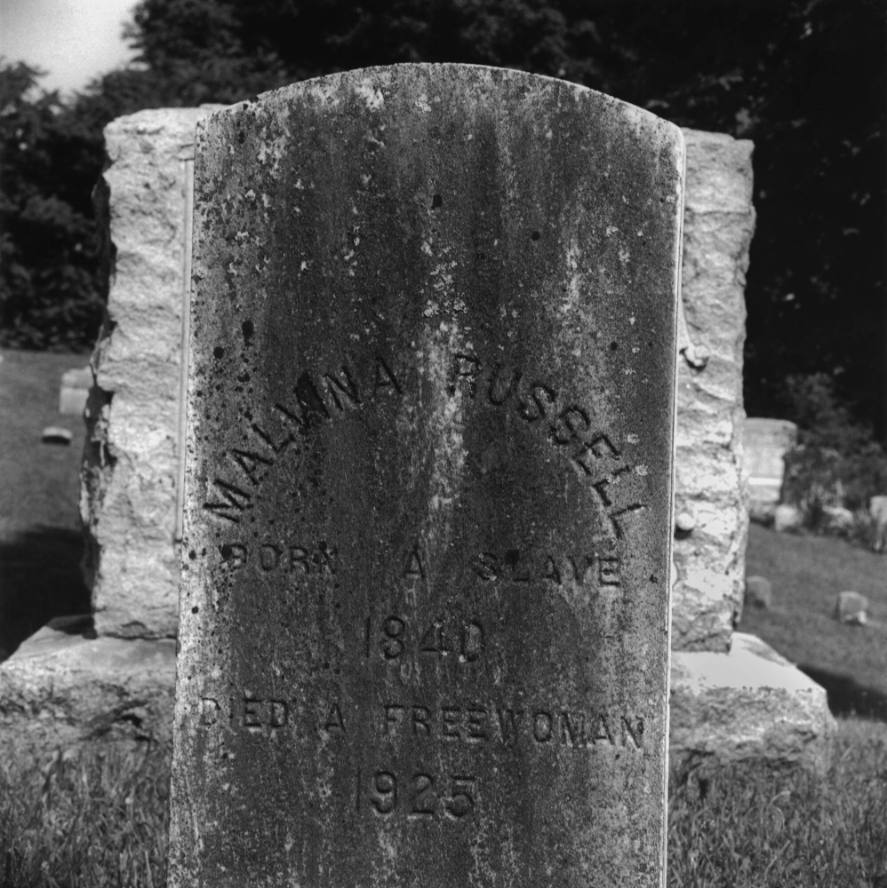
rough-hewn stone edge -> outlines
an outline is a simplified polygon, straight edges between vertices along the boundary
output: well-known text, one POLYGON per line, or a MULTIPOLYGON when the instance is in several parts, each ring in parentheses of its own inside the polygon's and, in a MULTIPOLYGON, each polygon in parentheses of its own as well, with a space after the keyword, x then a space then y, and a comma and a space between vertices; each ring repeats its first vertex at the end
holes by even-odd
POLYGON ((677 574, 672 603, 672 647, 676 650, 728 650, 734 626, 741 616, 748 523, 748 494, 743 473, 742 440, 744 413, 742 402, 742 374, 745 312, 744 287, 755 217, 752 201, 752 142, 723 134, 684 129, 688 160, 684 221, 684 264, 681 293, 691 347, 683 353, 678 368, 675 513, 689 515, 696 526, 675 540, 674 557, 677 574), (718 248, 725 261, 724 267, 710 268, 704 256, 697 256, 698 241, 710 236, 712 226, 718 230, 718 248), (701 489, 698 471, 692 470, 693 464, 706 465, 715 483, 701 489), (701 440, 691 429, 710 420, 711 429, 701 440), (682 464, 693 478, 694 490, 681 483, 682 464), (724 311, 729 326, 711 316, 715 303, 724 311), (733 237, 721 243, 724 230, 733 237))
POLYGON ((87 435, 81 471, 81 516, 85 535, 84 577, 92 593, 97 628, 102 635, 155 638, 176 636, 179 558, 173 538, 175 519, 175 485, 165 492, 163 527, 157 526, 162 488, 143 492, 141 475, 152 477, 177 463, 176 410, 156 406, 165 399, 173 408, 177 404, 182 306, 176 298, 185 284, 178 269, 182 257, 139 242, 141 228, 132 221, 145 208, 142 190, 160 171, 170 182, 152 184, 161 191, 145 217, 153 231, 179 232, 179 253, 184 254, 184 161, 192 155, 196 123, 219 106, 148 110, 116 119, 105 128, 105 142, 110 164, 96 190, 97 215, 103 232, 104 261, 110 283, 107 314, 90 362, 95 381, 86 406, 87 435), (101 555, 110 533, 121 554, 114 565, 101 555), (143 383, 155 373, 168 380, 168 391, 156 391, 143 383), (164 442, 158 443, 157 413, 170 416, 164 442), (178 307, 166 323, 154 324, 153 317, 167 306, 178 307), (114 250, 125 271, 118 274, 111 260, 114 250), (139 508, 143 494, 151 498, 150 509, 139 508), (146 293, 153 307, 144 310, 140 293, 146 293), (135 569, 144 559, 145 569, 135 569), (123 541, 132 535, 132 545, 123 541))
POLYGON ((670 714, 670 756, 672 767, 683 773, 710 774, 728 766, 745 765, 785 772, 801 770, 823 775, 829 766, 837 725, 828 708, 826 691, 757 637, 735 632, 730 652, 672 652, 670 714))

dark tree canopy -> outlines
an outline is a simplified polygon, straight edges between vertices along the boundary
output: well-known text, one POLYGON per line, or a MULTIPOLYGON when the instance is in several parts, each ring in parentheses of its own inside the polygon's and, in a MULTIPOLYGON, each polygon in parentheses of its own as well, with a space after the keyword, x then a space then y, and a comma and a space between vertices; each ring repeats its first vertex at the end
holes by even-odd
MULTIPOLYGON (((18 255, 15 273, 3 271, 1 299, 7 341, 27 341, 14 330, 29 305, 46 306, 81 288, 90 307, 100 292, 90 236, 80 237, 81 255, 58 239, 54 269, 70 268, 70 279, 38 266, 24 233, 49 214, 57 232, 80 230, 90 219, 89 192, 102 166, 100 127, 115 116, 141 108, 235 101, 292 81, 344 69, 403 61, 454 61, 515 67, 576 81, 647 108, 682 125, 728 133, 755 141, 755 201, 758 217, 747 290, 746 406, 753 415, 792 414, 790 375, 824 373, 834 376, 839 396, 864 419, 887 418, 887 306, 884 265, 887 87, 885 72, 887 17, 883 0, 675 0, 655 5, 637 0, 365 0, 360 5, 329 0, 141 0, 126 35, 138 55, 137 63, 100 78, 65 108, 53 96, 27 101, 20 90, 16 114, 43 120, 32 158, 10 153, 12 117, 3 111, 3 253, 18 255), (24 167, 31 199, 6 185, 24 167)), ((94 331, 85 327, 79 337, 86 342, 94 331)), ((7 67, 3 84, 15 81, 7 67)))
POLYGON ((86 330, 95 331, 101 317, 102 305, 96 271, 96 240, 89 186, 84 188, 84 177, 95 179, 96 167, 86 146, 89 138, 75 118, 71 119, 56 93, 45 93, 31 99, 41 72, 20 62, 0 69, 0 160, 3 166, 0 181, 0 308, 3 325, 1 342, 28 347, 75 347, 81 344, 86 330))

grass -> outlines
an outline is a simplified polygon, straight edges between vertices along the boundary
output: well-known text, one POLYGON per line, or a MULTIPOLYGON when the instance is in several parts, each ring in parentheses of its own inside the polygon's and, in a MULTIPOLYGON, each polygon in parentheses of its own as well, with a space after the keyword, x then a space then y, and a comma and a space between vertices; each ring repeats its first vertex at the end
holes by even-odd
POLYGON ((826 688, 831 709, 836 714, 855 714, 887 720, 887 555, 880 555, 852 545, 840 539, 802 535, 780 534, 753 524, 750 529, 746 574, 767 576, 773 586, 773 606, 766 610, 747 608, 739 629, 759 636, 826 688), (832 616, 837 593, 848 588, 868 596, 870 623, 864 627, 840 624, 832 616))
POLYGON ((58 414, 58 402, 61 377, 66 370, 87 364, 87 356, 3 350, 0 365, 0 508, 0 662, 16 650, 17 645, 53 617, 89 611, 89 596, 79 572, 82 543, 78 516, 79 470, 86 430, 81 417, 58 414), (73 432, 70 446, 41 443, 41 430, 50 425, 61 426, 73 432))
POLYGON ((59 754, 40 764, 40 754, 5 757, 0 770, 0 888, 161 888, 165 885, 168 818, 169 750, 156 747, 134 752, 110 745, 67 757, 59 754))
POLYGON ((670 787, 668 888, 861 888, 887 888, 887 724, 844 719, 840 722, 835 755, 830 771, 822 780, 810 775, 795 775, 790 782, 774 780, 769 774, 726 774, 711 781, 703 794, 691 783, 670 787))
POLYGON ((62 374, 68 370, 86 365, 89 357, 84 355, 2 350, 0 368, 0 451, 0 539, 20 530, 36 526, 50 526, 78 530, 79 468, 85 435, 84 422, 77 416, 58 414, 58 400, 62 374), (61 426, 72 432, 72 443, 66 446, 40 443, 43 428, 50 425, 61 426))
MULTIPOLYGON (((669 804, 669 888, 802 888, 885 888, 887 884, 887 724, 845 719, 840 723, 835 760, 826 778, 795 777, 790 784, 776 783, 766 775, 726 774, 711 781, 702 794, 698 784, 672 781, 669 804)), ((156 747, 133 753, 110 747, 89 750, 72 757, 55 756, 45 765, 23 764, 20 757, 0 765, 0 830, 0 888, 160 888, 165 884, 168 817, 169 750, 156 747)))

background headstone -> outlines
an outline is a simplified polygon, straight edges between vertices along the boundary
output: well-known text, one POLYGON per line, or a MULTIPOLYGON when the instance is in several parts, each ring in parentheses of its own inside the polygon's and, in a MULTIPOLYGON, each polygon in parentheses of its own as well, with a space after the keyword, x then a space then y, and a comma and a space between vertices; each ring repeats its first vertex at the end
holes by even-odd
POLYGON ((744 469, 748 479, 750 514, 754 520, 769 521, 773 516, 775 508, 780 501, 785 473, 785 456, 797 441, 797 426, 788 420, 747 417, 744 426, 744 469))
POLYGON ((173 771, 172 885, 490 885, 660 885, 664 859, 672 429, 683 144, 680 130, 650 114, 572 84, 517 72, 458 65, 409 65, 346 73, 296 85, 213 116, 203 127, 197 155, 185 549, 173 771))
POLYGON ((71 443, 73 436, 71 431, 63 427, 57 426, 46 426, 41 433, 41 442, 47 444, 55 444, 68 445, 71 443))
POLYGON ((871 498, 869 504, 869 513, 872 523, 872 547, 874 551, 880 552, 884 552, 887 547, 887 496, 883 495, 878 495, 871 498))
POLYGON ((837 595, 835 603, 834 616, 839 622, 855 625, 865 625, 868 620, 869 599, 856 591, 844 590, 837 595))
POLYGON ((778 532, 789 532, 798 530, 803 525, 803 516, 800 509, 793 505, 781 503, 776 505, 772 512, 773 529, 778 532))
POLYGON ((755 575, 747 577, 746 582, 745 599, 744 603, 746 607, 753 607, 761 609, 769 609, 772 605, 772 584, 767 578, 760 576, 755 575))
POLYGON ((73 415, 82 416, 87 401, 87 397, 93 382, 91 367, 87 366, 83 368, 74 368, 65 372, 62 376, 59 394, 59 412, 64 415, 73 415))

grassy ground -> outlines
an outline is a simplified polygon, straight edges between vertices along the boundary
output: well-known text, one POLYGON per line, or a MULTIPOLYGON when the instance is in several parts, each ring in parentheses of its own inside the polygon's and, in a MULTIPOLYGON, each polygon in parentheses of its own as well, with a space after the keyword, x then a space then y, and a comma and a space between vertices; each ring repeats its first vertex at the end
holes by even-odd
POLYGON ((759 574, 770 579, 773 585, 773 606, 768 610, 746 609, 739 628, 762 638, 827 689, 831 710, 837 714, 858 714, 887 720, 887 555, 879 555, 834 538, 782 534, 752 524, 747 555, 747 575, 759 574), (864 627, 839 624, 832 616, 836 596, 841 590, 853 589, 870 599, 870 623, 864 627))
POLYGON ((85 355, 40 353, 3 350, 0 365, 0 508, 0 661, 12 653, 21 641, 54 616, 83 612, 89 608, 89 597, 81 579, 78 564, 83 550, 78 518, 79 468, 86 430, 81 417, 58 414, 58 401, 61 376, 68 369, 84 366, 88 359, 85 355), (74 435, 70 445, 41 443, 41 430, 50 425, 65 427, 74 435))
MULTIPOLYGON (((841 722, 834 765, 822 781, 807 776, 782 785, 765 776, 727 775, 712 781, 702 798, 696 785, 673 782, 670 799, 668 887, 673 888, 883 888, 887 885, 887 724, 850 720, 841 722)), ((0 772, 0 856, 0 888, 162 888, 166 879, 169 761, 168 750, 157 748, 134 754, 108 749, 69 759, 58 757, 41 766, 2 763, 0 772)))
POLYGON ((0 880, 0 888, 159 888, 165 885, 168 817, 169 751, 157 748, 127 753, 114 746, 67 758, 57 755, 46 762, 45 754, 0 761, 0 880))
POLYGON ((735 775, 713 780, 703 799, 695 786, 672 787, 670 798, 668 888, 845 888, 887 888, 887 725, 879 722, 841 720, 833 765, 824 780, 802 775, 785 784, 766 776, 735 775))
POLYGON ((0 447, 0 534, 35 526, 54 526, 72 530, 78 530, 79 463, 85 436, 84 424, 79 416, 62 416, 57 412, 61 376, 66 370, 87 365, 88 357, 83 355, 0 350, 3 359, 0 365, 0 447), (63 426, 73 433, 73 441, 66 446, 41 443, 41 430, 48 425, 63 426))

